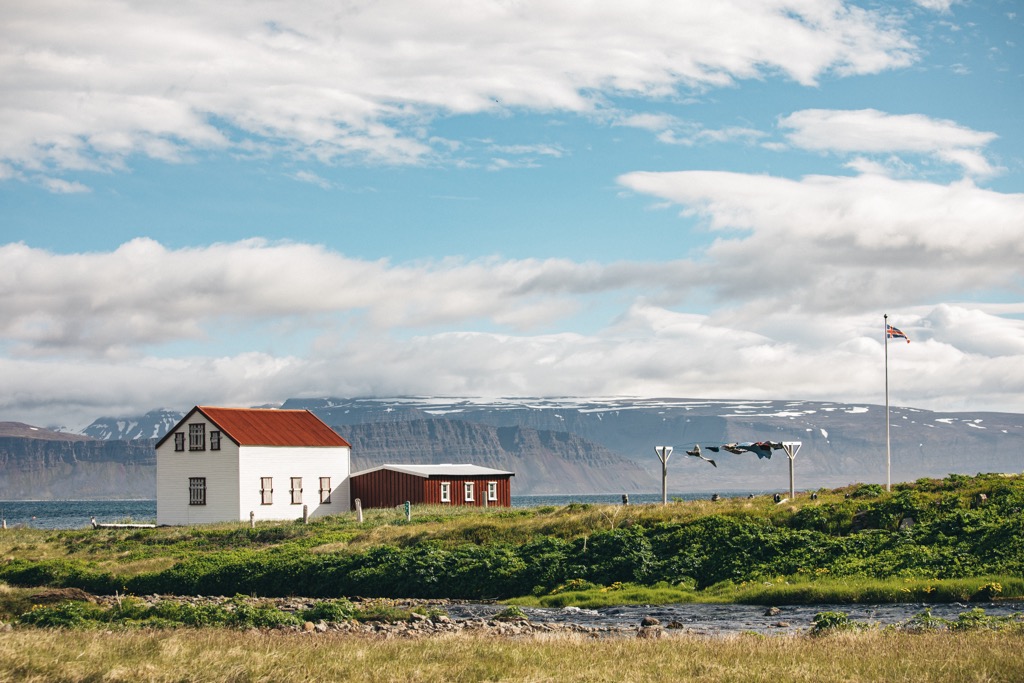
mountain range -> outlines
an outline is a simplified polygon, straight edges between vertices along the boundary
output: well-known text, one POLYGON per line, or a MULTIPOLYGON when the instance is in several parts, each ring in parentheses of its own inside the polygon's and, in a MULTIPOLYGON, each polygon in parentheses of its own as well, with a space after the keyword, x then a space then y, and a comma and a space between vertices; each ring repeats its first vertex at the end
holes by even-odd
MULTIPOLYGON (((657 492, 660 488, 661 465, 653 451, 655 445, 672 445, 676 449, 669 461, 669 490, 682 492, 785 491, 789 484, 789 463, 783 451, 777 449, 770 458, 710 450, 727 443, 801 441, 794 463, 794 478, 798 490, 837 486, 853 482, 886 482, 885 407, 867 404, 760 400, 520 398, 500 399, 400 397, 392 398, 293 398, 280 407, 310 409, 353 444, 353 470, 389 463, 468 462, 515 472, 514 495, 657 492), (697 443, 716 465, 685 454, 697 443)), ((155 465, 152 444, 184 416, 185 410, 155 410, 139 416, 101 417, 76 434, 0 422, 0 499, 155 497, 155 465)), ((891 411, 891 478, 893 482, 958 473, 1018 472, 1024 469, 1024 415, 1007 413, 942 413, 895 406, 891 411)))

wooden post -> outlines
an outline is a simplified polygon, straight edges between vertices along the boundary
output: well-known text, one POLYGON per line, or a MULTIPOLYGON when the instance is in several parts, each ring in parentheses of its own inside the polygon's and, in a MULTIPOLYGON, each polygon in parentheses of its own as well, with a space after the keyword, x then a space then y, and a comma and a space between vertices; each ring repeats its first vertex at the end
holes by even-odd
POLYGON ((363 521, 363 511, 360 497, 354 500, 357 522, 361 524, 363 521))
POLYGON ((308 511, 308 505, 304 504, 303 507, 303 522, 304 524, 308 524, 308 518, 309 520, 308 511))
POLYGON ((628 505, 629 503, 629 498, 628 494, 622 494, 622 504, 624 505, 628 505))
POLYGON ((255 528, 255 515, 254 511, 250 511, 249 519, 250 523, 250 528, 253 529, 255 528))

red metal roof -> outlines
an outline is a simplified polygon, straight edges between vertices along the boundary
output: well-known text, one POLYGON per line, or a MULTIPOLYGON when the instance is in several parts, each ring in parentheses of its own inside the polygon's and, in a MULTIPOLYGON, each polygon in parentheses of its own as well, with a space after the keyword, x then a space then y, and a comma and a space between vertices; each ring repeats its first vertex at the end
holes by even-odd
POLYGON ((197 406, 195 410, 199 411, 220 428, 225 435, 240 445, 247 446, 347 447, 351 447, 349 443, 308 410, 250 409, 197 406))

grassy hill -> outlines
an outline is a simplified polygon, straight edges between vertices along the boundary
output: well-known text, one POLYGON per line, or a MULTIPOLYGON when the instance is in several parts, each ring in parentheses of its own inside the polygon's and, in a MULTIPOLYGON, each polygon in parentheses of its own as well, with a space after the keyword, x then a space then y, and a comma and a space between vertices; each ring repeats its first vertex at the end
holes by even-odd
POLYGON ((953 476, 895 485, 889 494, 876 485, 858 485, 806 494, 777 505, 770 496, 632 506, 573 505, 517 509, 414 508, 411 523, 400 510, 370 510, 361 525, 351 513, 309 522, 213 525, 148 529, 58 531, 19 529, 0 532, 0 579, 11 585, 77 587, 96 593, 339 597, 343 596, 486 599, 510 599, 533 604, 598 604, 634 602, 733 601, 776 603, 812 602, 965 601, 1024 595, 1024 477, 1004 475, 953 476))

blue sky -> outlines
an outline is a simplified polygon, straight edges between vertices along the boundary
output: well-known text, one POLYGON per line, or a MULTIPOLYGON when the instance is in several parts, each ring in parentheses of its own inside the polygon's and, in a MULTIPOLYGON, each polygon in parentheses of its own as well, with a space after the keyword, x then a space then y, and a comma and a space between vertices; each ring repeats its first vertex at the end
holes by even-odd
POLYGON ((257 405, 297 396, 663 396, 884 402, 882 313, 913 339, 890 350, 890 395, 897 404, 944 410, 1024 411, 1024 14, 1015 2, 856 3, 806 0, 702 3, 448 2, 175 3, 40 1, 0 9, 0 373, 0 419, 77 427, 97 417, 203 404, 257 405))

